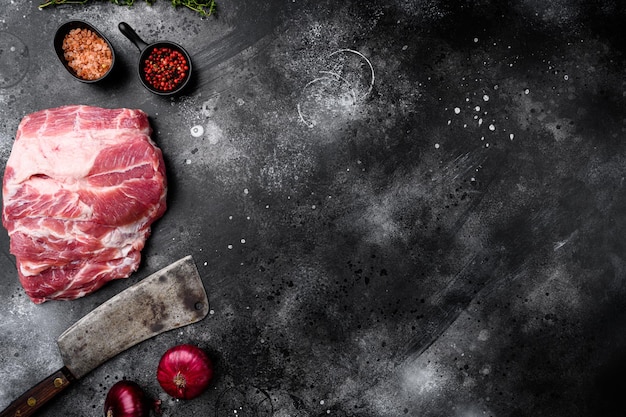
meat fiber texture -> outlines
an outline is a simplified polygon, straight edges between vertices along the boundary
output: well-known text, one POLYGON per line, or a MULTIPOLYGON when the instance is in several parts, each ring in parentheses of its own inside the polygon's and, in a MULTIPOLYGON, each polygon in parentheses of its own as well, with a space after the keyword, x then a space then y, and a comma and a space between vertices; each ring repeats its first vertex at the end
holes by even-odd
POLYGON ((152 130, 147 116, 143 111, 134 109, 108 109, 86 106, 72 105, 39 111, 25 116, 19 125, 3 179, 3 199, 2 222, 10 237, 10 252, 15 256, 19 280, 30 299, 37 304, 50 300, 71 300, 90 294, 112 280, 127 277, 137 269, 141 260, 141 252, 150 233, 152 223, 164 214, 166 207, 167 182, 162 152, 151 139, 152 130))

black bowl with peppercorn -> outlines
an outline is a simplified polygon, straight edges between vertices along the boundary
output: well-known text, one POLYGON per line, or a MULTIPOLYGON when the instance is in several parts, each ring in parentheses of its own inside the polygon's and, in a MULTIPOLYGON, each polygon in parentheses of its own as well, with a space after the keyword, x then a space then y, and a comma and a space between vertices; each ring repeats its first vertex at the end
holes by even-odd
POLYGON ((72 20, 61 25, 56 31, 53 44, 59 60, 71 75, 78 80, 85 83, 94 83, 105 79, 112 71, 115 60, 115 53, 111 44, 105 36, 92 25, 84 21, 78 20, 72 20))
POLYGON ((120 31, 141 51, 138 67, 138 74, 141 81, 145 88, 155 94, 163 96, 172 96, 182 92, 187 85, 191 77, 192 69, 192 63, 189 55, 184 48, 174 42, 166 41, 161 41, 150 44, 148 44, 141 39, 130 25, 122 21, 118 26, 120 31))

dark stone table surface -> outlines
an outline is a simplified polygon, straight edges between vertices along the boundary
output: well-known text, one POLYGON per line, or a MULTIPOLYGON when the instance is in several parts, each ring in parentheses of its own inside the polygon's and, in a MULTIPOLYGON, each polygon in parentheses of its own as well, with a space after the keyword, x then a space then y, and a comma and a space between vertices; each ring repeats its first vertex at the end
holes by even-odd
POLYGON ((0 13, 0 164, 4 170, 20 119, 29 112, 69 104, 140 108, 150 115, 155 141, 164 152, 169 182, 168 212, 154 225, 138 272, 79 300, 32 304, 19 285, 6 231, 0 232, 0 408, 62 365, 55 341, 66 328, 109 298, 153 272, 185 256, 192 254, 209 294, 212 312, 200 323, 165 333, 129 349, 87 375, 45 409, 41 416, 99 416, 109 387, 119 379, 133 379, 163 403, 163 416, 363 417, 432 416, 623 416, 626 384, 626 59, 626 5, 612 0, 471 0, 311 1, 307 0, 219 1, 217 15, 206 18, 162 0, 125 7, 102 1, 38 9, 36 0, 9 0, 0 13), (197 72, 188 91, 177 99, 153 96, 140 85, 135 69, 139 52, 116 28, 125 20, 148 42, 168 38, 189 50, 197 72), (88 20, 109 38, 118 54, 114 76, 98 86, 78 83, 60 66, 51 43, 56 27, 70 19, 88 20), (164 349, 179 343, 194 343, 206 349, 215 360, 216 376, 209 390, 193 401, 174 401, 161 390, 154 375, 164 349))

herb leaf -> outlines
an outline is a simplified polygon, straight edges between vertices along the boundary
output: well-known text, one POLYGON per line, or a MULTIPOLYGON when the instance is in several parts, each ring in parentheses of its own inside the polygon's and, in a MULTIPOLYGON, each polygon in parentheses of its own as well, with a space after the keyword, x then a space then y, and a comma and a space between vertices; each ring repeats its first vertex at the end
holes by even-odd
MULTIPOLYGON (((215 0, 170 0, 173 7, 183 6, 203 16, 212 16, 216 11, 216 5, 215 0)), ((38 6, 40 10, 49 6, 54 6, 64 4, 79 4, 83 5, 89 2, 89 0, 47 0, 38 6)), ((135 3, 136 0, 109 0, 110 2, 118 5, 131 6, 135 3)), ((143 0, 147 3, 151 5, 156 1, 154 0, 143 0)))

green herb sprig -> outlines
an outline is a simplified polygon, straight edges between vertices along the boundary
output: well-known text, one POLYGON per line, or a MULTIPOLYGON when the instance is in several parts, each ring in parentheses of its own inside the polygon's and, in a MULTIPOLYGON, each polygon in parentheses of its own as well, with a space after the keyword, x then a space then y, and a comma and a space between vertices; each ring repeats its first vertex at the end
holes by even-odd
MULTIPOLYGON (((214 14, 216 10, 216 5, 215 0, 171 0, 172 7, 176 7, 183 6, 198 13, 202 16, 210 16, 214 14)), ((91 0, 48 0, 38 5, 39 9, 42 9, 46 7, 64 4, 78 4, 83 5, 89 2, 91 0)), ((125 6, 132 6, 136 0, 108 0, 112 3, 125 6)), ((147 3, 151 5, 156 1, 154 0, 143 0, 147 3)))

